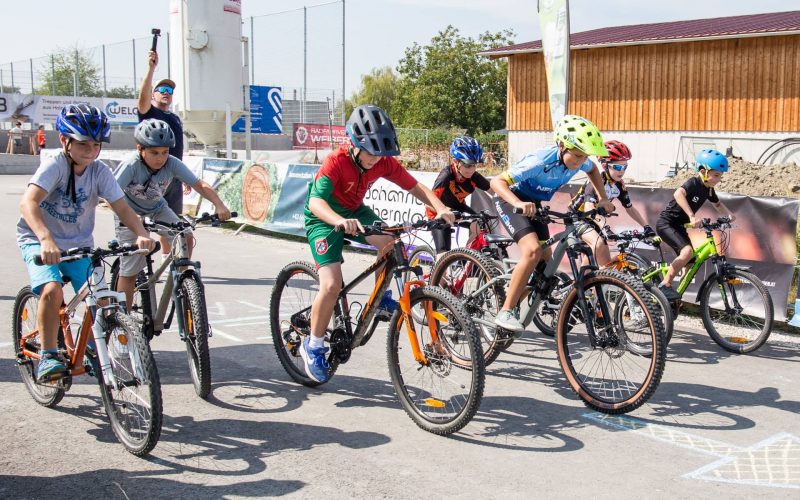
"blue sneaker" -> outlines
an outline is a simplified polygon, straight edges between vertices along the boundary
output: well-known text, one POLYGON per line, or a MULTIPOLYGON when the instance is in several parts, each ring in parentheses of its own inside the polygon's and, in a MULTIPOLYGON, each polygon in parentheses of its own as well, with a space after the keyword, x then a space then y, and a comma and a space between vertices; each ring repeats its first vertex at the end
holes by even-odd
POLYGON ((305 371, 308 377, 319 383, 328 382, 330 366, 326 359, 325 355, 330 349, 326 347, 313 348, 309 347, 309 343, 310 337, 305 337, 302 342, 300 349, 300 353, 305 363, 305 371))
POLYGON ((399 303, 392 298, 392 290, 387 290, 384 294, 379 304, 376 314, 378 320, 383 321, 389 321, 394 313, 399 307, 399 303))
POLYGON ((37 377, 38 382, 46 382, 54 380, 63 376, 66 372, 66 366, 57 355, 47 352, 42 352, 42 358, 38 364, 37 377))

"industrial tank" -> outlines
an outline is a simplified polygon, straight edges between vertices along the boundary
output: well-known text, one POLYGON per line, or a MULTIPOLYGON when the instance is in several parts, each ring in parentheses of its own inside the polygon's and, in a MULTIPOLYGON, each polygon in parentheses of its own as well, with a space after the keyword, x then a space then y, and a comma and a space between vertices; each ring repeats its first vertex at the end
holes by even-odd
POLYGON ((231 109, 231 124, 241 115, 243 103, 243 72, 242 55, 241 0, 170 0, 170 75, 177 85, 173 102, 174 110, 183 121, 185 130, 206 146, 221 144, 225 141, 226 125, 226 106, 231 109))

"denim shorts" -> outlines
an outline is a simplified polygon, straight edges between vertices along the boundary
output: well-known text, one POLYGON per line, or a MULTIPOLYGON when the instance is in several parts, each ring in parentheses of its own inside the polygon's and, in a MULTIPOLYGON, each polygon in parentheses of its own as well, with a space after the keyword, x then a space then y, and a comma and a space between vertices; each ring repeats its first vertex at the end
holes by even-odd
POLYGON ((34 258, 41 254, 41 245, 37 243, 33 244, 25 244, 20 247, 29 274, 32 291, 38 295, 41 291, 42 287, 49 282, 57 282, 63 285, 66 277, 71 283, 74 291, 78 292, 82 286, 86 283, 91 272, 91 261, 88 257, 77 260, 60 263, 56 265, 46 265, 40 266, 35 264, 34 258))

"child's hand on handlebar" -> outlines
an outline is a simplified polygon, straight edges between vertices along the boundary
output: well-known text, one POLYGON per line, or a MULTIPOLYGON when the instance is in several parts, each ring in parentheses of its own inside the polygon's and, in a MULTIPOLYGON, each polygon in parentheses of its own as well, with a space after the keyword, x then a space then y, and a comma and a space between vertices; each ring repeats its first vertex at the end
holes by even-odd
POLYGON ((346 233, 351 235, 355 235, 359 233, 359 232, 363 233, 364 229, 360 222, 356 219, 345 219, 343 218, 335 224, 336 230, 342 231, 346 233))
POLYGON ((142 236, 138 236, 136 240, 136 246, 142 250, 146 250, 151 253, 155 247, 155 242, 152 238, 142 236))
POLYGON ((225 206, 224 205, 221 207, 216 207, 216 216, 217 214, 219 221, 223 221, 227 220, 231 218, 231 213, 229 209, 225 206))
POLYGON ((55 243, 51 240, 41 241, 41 252, 40 256, 43 264, 48 265, 57 265, 60 261, 61 255, 61 251, 55 243))
POLYGON ((436 218, 442 220, 446 223, 450 225, 455 224, 455 215, 450 209, 446 209, 438 212, 437 211, 436 218))
POLYGON ((598 201, 597 206, 598 212, 603 213, 610 214, 615 211, 614 203, 607 199, 602 200, 598 201))
POLYGON ((521 211, 522 215, 529 217, 536 215, 537 209, 536 204, 531 202, 524 202, 520 201, 512 205, 521 211))

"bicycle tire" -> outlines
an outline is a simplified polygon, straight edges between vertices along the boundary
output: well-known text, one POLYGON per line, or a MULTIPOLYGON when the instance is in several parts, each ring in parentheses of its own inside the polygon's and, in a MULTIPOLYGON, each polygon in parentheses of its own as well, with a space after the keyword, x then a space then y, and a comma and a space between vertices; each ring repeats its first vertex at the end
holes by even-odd
MULTIPOLYGON (((38 404, 50 408, 54 407, 64 398, 65 390, 55 385, 38 383, 36 377, 39 360, 22 356, 20 344, 22 337, 31 331, 36 329, 36 316, 38 309, 39 296, 33 293, 30 286, 25 286, 17 293, 13 307, 11 332, 12 336, 12 344, 20 375, 30 395, 38 404)), ((31 350, 41 351, 38 335, 30 340, 28 344, 31 350)))
MULTIPOLYGON (((571 388, 587 406, 597 411, 610 414, 629 413, 644 404, 652 395, 660 383, 666 359, 663 328, 653 303, 644 299, 646 292, 640 280, 630 278, 609 269, 590 272, 584 279, 584 297, 605 295, 612 286, 618 288, 620 293, 630 293, 645 313, 646 330, 641 334, 650 341, 650 356, 637 354, 628 349, 625 335, 631 335, 603 321, 601 310, 589 310, 590 318, 585 318, 579 303, 577 289, 572 288, 565 298, 559 318, 556 337, 559 362, 571 388), (589 321, 597 327, 612 328, 611 334, 604 338, 603 328, 598 328, 595 339, 591 339, 580 327, 589 321), (618 380, 619 377, 627 377, 635 371, 637 375, 630 376, 641 380, 618 380), (620 360, 624 367, 608 367, 615 360, 620 360), (607 372, 609 380, 608 385, 604 382, 607 372)), ((642 345, 644 340, 639 340, 637 344, 642 345)))
MULTIPOLYGON (((436 253, 429 245, 417 245, 414 249, 408 256, 409 267, 413 267, 419 265, 422 269, 422 281, 428 281, 429 277, 436 260, 436 253)), ((409 270, 404 272, 404 281, 408 281, 418 279, 418 277, 411 271, 409 270)))
MULTIPOLYGON (((732 316, 727 312, 712 308, 712 303, 722 299, 712 298, 712 291, 720 289, 716 282, 716 273, 709 277, 707 284, 702 290, 700 298, 701 315, 705 328, 713 340, 727 351, 739 354, 750 353, 760 348, 770 336, 774 319, 774 312, 772 300, 766 287, 760 279, 752 273, 737 269, 728 269, 725 274, 724 285, 729 286, 728 295, 734 295, 729 292, 736 285, 743 285, 747 280, 753 287, 755 291, 750 294, 756 296, 756 301, 747 303, 750 308, 757 308, 759 315, 763 306, 764 323, 758 330, 753 332, 752 338, 745 337, 746 328, 746 321, 756 324, 753 314, 746 315, 739 313, 732 316), (734 324, 722 328, 721 321, 726 319, 725 315, 734 320, 734 324), (735 329, 735 332, 725 331, 735 329)), ((742 295, 741 291, 736 291, 737 296, 742 295)))
POLYGON ((189 274, 180 281, 183 319, 185 331, 184 339, 191 378, 196 393, 201 399, 206 399, 210 391, 211 379, 211 367, 209 345, 209 325, 205 299, 197 276, 189 274))
MULTIPOLYGON (((431 271, 429 284, 443 288, 461 301, 470 317, 475 319, 480 333, 485 366, 490 365, 513 340, 513 334, 503 331, 498 335, 494 320, 505 302, 505 283, 498 282, 477 296, 469 297, 471 293, 468 289, 466 298, 464 292, 468 285, 476 290, 501 274, 493 261, 483 254, 470 249, 455 249, 440 255, 431 271), (469 276, 459 285, 454 282, 455 276, 447 272, 454 266, 465 269, 469 262, 473 267, 469 276)), ((419 316, 414 318, 419 322, 419 316)))
MULTIPOLYGON (((140 325, 140 329, 148 342, 154 337, 154 325, 149 315, 152 310, 149 290, 141 290, 138 294, 134 293, 132 297, 132 302, 129 306, 129 310, 128 315, 132 317, 140 325)), ((113 261, 111 268, 111 290, 118 291, 117 283, 118 285, 120 259, 118 258, 113 261)), ((147 281, 146 271, 142 270, 136 276, 135 286, 139 286, 147 281)))
POLYGON ((418 341, 428 363, 422 364, 414 359, 404 317, 399 310, 395 312, 389 323, 387 339, 387 358, 391 380, 398 398, 404 410, 419 428, 438 435, 448 435, 461 429, 474 417, 482 401, 485 379, 485 367, 481 350, 480 335, 462 303, 451 294, 438 287, 426 286, 413 289, 409 298, 412 306, 427 302, 438 317, 434 319, 440 340, 437 344, 432 341, 427 318, 422 323, 414 325, 418 341), (445 394, 450 390, 456 391, 464 387, 464 394, 445 394), (441 336, 448 336, 448 342, 441 342, 441 336), (468 358, 469 366, 463 365, 468 358))
POLYGON ((148 344, 137 328, 134 320, 120 311, 116 311, 102 319, 106 322, 105 337, 106 349, 118 387, 111 387, 106 382, 102 370, 98 370, 97 376, 103 402, 113 431, 117 438, 130 453, 136 456, 146 455, 156 446, 161 433, 163 414, 160 380, 154 358, 148 344), (143 389, 127 399, 128 394, 138 389, 143 389))
POLYGON ((557 272, 554 276, 557 280, 552 287, 548 296, 542 299, 533 316, 533 323, 544 335, 552 338, 555 337, 557 324, 560 308, 556 311, 552 308, 552 304, 561 304, 565 293, 567 292, 573 281, 571 276, 564 272, 557 272), (545 304, 549 299, 551 304, 545 304), (559 294, 556 296, 552 295, 555 293, 559 294))
MULTIPOLYGON (((319 277, 314 265, 306 262, 299 261, 288 264, 280 271, 276 279, 270 298, 270 327, 273 344, 281 364, 293 380, 308 387, 315 387, 322 384, 306 376, 304 362, 298 349, 305 335, 310 335, 310 326, 306 332, 298 332, 299 328, 291 328, 291 322, 297 311, 307 309, 300 319, 310 324, 310 308, 315 295, 318 291, 319 277), (286 291, 290 280, 299 276, 303 282, 299 282, 293 291, 286 291), (298 306, 289 303, 291 298, 301 302, 298 306), (282 323, 285 323, 286 331, 281 331, 282 323), (282 311, 282 305, 291 309, 282 311)), ((329 371, 329 380, 334 375, 339 363, 335 357, 329 356, 328 361, 331 367, 329 371)), ((334 317, 340 312, 338 302, 334 311, 334 317)))
MULTIPOLYGON (((669 302, 660 290, 649 283, 643 283, 646 293, 643 297, 655 303, 657 307, 655 309, 664 327, 665 348, 671 339, 673 326, 671 307, 669 302)), ((631 301, 627 294, 618 294, 615 299, 614 309, 615 313, 614 320, 622 328, 626 328, 626 324, 632 324, 635 328, 637 324, 641 319, 642 313, 638 307, 631 309, 630 304, 631 301)), ((651 349, 648 347, 641 347, 633 342, 629 342, 626 347, 634 353, 645 356, 651 355, 651 349)), ((635 275, 631 273, 630 277, 634 279, 639 278, 635 275)))

